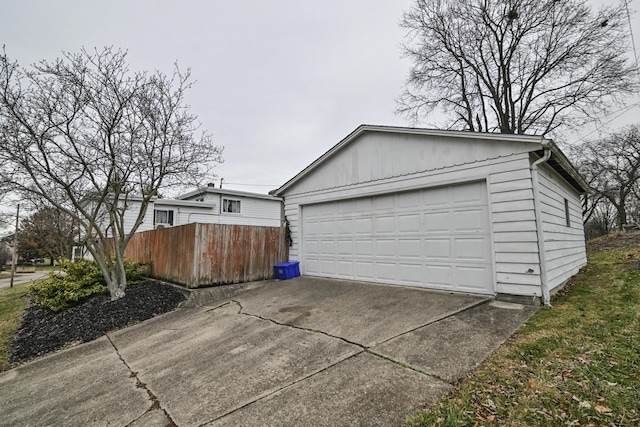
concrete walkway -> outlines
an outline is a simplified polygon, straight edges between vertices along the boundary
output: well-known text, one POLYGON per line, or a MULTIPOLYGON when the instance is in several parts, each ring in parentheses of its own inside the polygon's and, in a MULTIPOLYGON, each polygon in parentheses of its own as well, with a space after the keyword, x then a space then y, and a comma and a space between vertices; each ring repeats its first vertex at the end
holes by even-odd
POLYGON ((90 343, 71 348, 0 374, 0 404, 2 425, 129 426, 220 426, 255 425, 374 426, 401 425, 407 418, 434 403, 512 334, 536 309, 532 307, 498 302, 482 297, 361 283, 303 277, 285 281, 267 281, 247 286, 223 287, 199 293, 197 300, 208 304, 178 310, 114 333, 90 343))

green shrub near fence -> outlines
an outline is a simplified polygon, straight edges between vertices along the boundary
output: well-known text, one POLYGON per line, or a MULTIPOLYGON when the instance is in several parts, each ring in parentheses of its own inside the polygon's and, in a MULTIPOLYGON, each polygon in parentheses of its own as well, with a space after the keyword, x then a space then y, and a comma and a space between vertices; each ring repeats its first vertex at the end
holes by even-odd
MULTIPOLYGON (((64 273, 53 272, 46 278, 38 280, 30 287, 33 302, 40 307, 56 312, 65 310, 94 295, 110 293, 96 262, 83 259, 74 261, 64 260, 60 262, 64 273)), ((125 261, 125 269, 128 285, 134 284, 140 281, 144 263, 125 261)))

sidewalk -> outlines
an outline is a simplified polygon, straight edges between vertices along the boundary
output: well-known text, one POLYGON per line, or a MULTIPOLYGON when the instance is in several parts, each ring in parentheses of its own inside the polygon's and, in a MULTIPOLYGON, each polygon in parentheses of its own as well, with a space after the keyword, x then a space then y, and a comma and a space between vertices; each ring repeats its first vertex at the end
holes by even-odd
MULTIPOLYGON (((16 273, 14 277, 14 286, 17 285, 31 282, 33 281, 47 276, 48 272, 36 272, 34 273, 16 273)), ((9 288, 11 281, 10 277, 5 279, 0 279, 0 289, 5 288, 9 288)))

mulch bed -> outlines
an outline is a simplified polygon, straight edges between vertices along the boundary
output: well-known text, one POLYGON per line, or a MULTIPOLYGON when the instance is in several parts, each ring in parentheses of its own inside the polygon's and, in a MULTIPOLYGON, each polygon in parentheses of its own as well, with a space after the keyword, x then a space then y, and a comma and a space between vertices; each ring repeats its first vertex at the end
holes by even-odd
POLYGON ((109 295, 101 295, 90 298, 79 305, 58 313, 30 306, 25 310, 21 326, 12 343, 12 354, 8 362, 14 364, 32 359, 74 344, 86 342, 96 339, 110 332, 174 310, 185 298, 180 291, 168 285, 149 280, 142 283, 129 286, 124 297, 112 302, 109 295))

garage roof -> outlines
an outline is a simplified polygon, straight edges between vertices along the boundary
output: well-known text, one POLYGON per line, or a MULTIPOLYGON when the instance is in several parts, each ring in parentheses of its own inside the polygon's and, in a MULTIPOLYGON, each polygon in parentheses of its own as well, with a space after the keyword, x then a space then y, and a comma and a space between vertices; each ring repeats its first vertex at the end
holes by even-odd
POLYGON ((282 196, 287 190, 325 162, 346 146, 366 132, 381 132, 430 136, 442 136, 460 138, 469 138, 500 141, 506 141, 539 144, 541 149, 548 148, 552 151, 552 155, 547 163, 580 193, 586 193, 590 191, 590 187, 557 146, 552 140, 539 136, 492 133, 486 133, 463 131, 439 130, 419 128, 372 125, 363 124, 356 129, 295 176, 271 194, 282 196))

